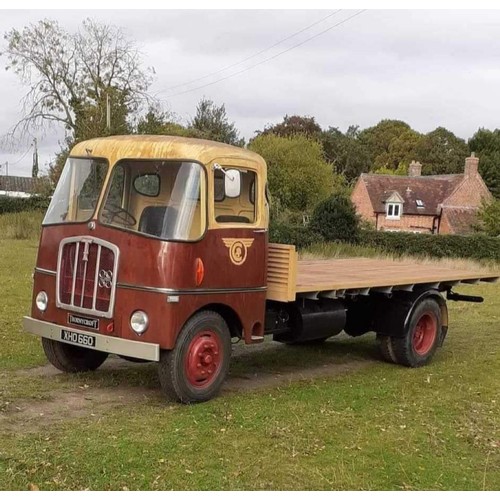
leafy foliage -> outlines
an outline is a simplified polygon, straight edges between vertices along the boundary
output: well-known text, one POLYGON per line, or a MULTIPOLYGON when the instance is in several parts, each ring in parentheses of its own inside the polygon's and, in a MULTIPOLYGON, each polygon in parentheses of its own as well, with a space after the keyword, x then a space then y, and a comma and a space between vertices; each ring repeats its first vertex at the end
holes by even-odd
POLYGON ((4 196, 0 196, 0 214, 9 213, 14 213, 41 210, 46 210, 48 207, 50 202, 50 198, 45 196, 35 196, 28 198, 21 198, 4 196))
POLYGON ((24 99, 24 116, 15 128, 25 132, 33 128, 38 128, 45 122, 61 122, 73 138, 79 140, 101 134, 102 126, 105 121, 106 102, 108 95, 116 111, 121 110, 121 114, 134 113, 148 98, 146 93, 151 81, 150 70, 142 70, 140 55, 134 44, 126 38, 122 29, 87 19, 82 22, 81 30, 75 34, 68 33, 56 21, 46 20, 24 27, 21 31, 13 29, 4 35, 7 45, 3 53, 9 61, 7 68, 19 76, 22 83, 30 88, 24 99), (86 130, 90 123, 96 130, 86 130))
POLYGON ((322 129, 316 121, 314 117, 293 115, 291 116, 285 115, 283 121, 277 124, 266 126, 262 132, 258 130, 257 134, 271 134, 283 137, 292 137, 296 135, 303 135, 311 139, 318 139, 322 133, 322 129))
POLYGON ((469 236, 418 234, 401 232, 362 231, 361 240, 364 245, 377 248, 383 251, 397 255, 412 255, 441 258, 445 257, 481 260, 490 260, 500 262, 500 238, 494 238, 484 235, 473 235, 469 236))
POLYGON ((463 172, 465 159, 469 154, 469 148, 465 141, 457 137, 450 131, 442 127, 438 128, 422 137, 418 143, 415 150, 415 157, 423 164, 422 173, 427 175, 434 174, 450 174, 463 172))
POLYGON ((275 210, 282 211, 287 209, 298 212, 310 212, 318 201, 325 199, 332 193, 333 183, 333 176, 330 165, 324 160, 323 150, 320 143, 311 140, 304 136, 299 135, 292 137, 281 137, 270 134, 257 136, 249 145, 250 149, 260 154, 266 160, 268 168, 268 181, 274 207, 275 210))
POLYGON ((321 140, 325 153, 326 159, 333 164, 333 168, 337 174, 344 176, 347 181, 350 182, 357 178, 360 174, 370 169, 370 156, 368 148, 359 141, 359 127, 355 126, 350 126, 344 135, 338 128, 331 127, 321 134, 321 140))
POLYGON ((349 197, 340 195, 334 195, 329 198, 319 203, 314 210, 311 221, 311 228, 322 236, 327 241, 335 241, 356 242, 359 238, 359 219, 356 213, 355 208, 349 197))
POLYGON ((370 161, 373 167, 385 167, 393 169, 397 168, 400 162, 408 159, 408 150, 411 150, 411 146, 403 146, 409 139, 413 145, 415 133, 407 123, 399 120, 394 120, 384 119, 374 126, 366 129, 360 132, 358 137, 360 141, 369 151, 370 161))
POLYGON ((479 213, 479 217, 481 222, 481 230, 490 236, 495 237, 500 237, 500 199, 496 199, 489 203, 483 204, 479 213))
POLYGON ((317 232, 313 230, 310 226, 305 226, 297 224, 290 224, 282 222, 278 222, 271 218, 269 229, 269 241, 273 243, 278 243, 294 245, 298 248, 302 248, 307 247, 313 244, 322 242, 323 240, 322 236, 317 232))
POLYGON ((204 138, 241 147, 245 143, 244 139, 239 137, 239 133, 234 124, 229 122, 224 104, 218 106, 211 100, 203 98, 198 104, 195 116, 192 121, 188 124, 188 128, 198 132, 204 138))
POLYGON ((496 198, 500 198, 500 129, 491 130, 480 128, 469 141, 470 150, 475 152, 480 159, 479 166, 479 170, 489 189, 496 198))

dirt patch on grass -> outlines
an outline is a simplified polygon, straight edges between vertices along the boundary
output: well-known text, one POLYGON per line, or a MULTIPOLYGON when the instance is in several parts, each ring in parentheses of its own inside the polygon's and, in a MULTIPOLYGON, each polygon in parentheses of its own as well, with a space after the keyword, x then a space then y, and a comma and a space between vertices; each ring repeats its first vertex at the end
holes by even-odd
MULTIPOLYGON (((50 399, 41 401, 27 400, 18 400, 11 402, 0 415, 0 430, 22 434, 37 431, 66 420, 78 418, 97 418, 111 409, 143 403, 173 407, 174 402, 165 400, 158 386, 153 383, 145 384, 140 380, 154 378, 155 364, 134 364, 116 357, 110 357, 98 371, 103 374, 98 381, 91 381, 74 389, 51 392, 50 399), (111 377, 119 377, 118 384, 110 387, 97 387, 111 377), (126 372, 134 370, 135 377, 129 377, 126 372)), ((247 367, 247 361, 254 361, 265 353, 272 354, 274 348, 277 354, 288 348, 272 343, 264 343, 250 348, 246 346, 236 346, 233 354, 236 360, 240 359, 240 367, 230 374, 220 395, 286 386, 299 381, 315 381, 324 377, 330 378, 355 372, 372 363, 375 359, 332 359, 326 363, 319 360, 314 364, 314 355, 308 366, 298 366, 293 364, 256 366, 250 362, 247 367)), ((50 365, 15 371, 16 376, 29 377, 66 377, 50 365)))

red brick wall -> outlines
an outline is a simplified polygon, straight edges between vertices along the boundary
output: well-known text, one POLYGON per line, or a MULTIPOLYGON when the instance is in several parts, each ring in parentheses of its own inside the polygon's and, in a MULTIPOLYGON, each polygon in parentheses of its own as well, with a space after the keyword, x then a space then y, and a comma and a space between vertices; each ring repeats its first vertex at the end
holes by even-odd
POLYGON ((492 199, 492 195, 487 188, 479 173, 471 176, 464 176, 464 179, 455 192, 446 200, 444 200, 443 206, 464 207, 479 207, 483 198, 492 199))
POLYGON ((351 194, 351 200, 356 208, 356 212, 365 220, 372 223, 375 226, 376 219, 366 186, 361 177, 360 177, 357 182, 351 194))
POLYGON ((428 215, 405 215, 403 214, 399 220, 391 219, 386 218, 385 214, 379 214, 378 221, 378 230, 393 230, 417 232, 431 233, 433 228, 434 216, 428 215))

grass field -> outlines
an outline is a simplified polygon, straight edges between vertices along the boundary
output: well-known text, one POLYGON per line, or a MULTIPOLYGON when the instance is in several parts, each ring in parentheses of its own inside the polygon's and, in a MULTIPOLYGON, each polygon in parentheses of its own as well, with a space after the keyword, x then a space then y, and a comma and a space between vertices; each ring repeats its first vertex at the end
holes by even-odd
POLYGON ((500 490, 500 284, 462 287, 461 291, 484 295, 485 304, 450 303, 450 335, 430 366, 414 370, 380 362, 373 335, 352 339, 341 334, 321 347, 288 347, 268 342, 259 346, 236 346, 230 376, 222 395, 208 404, 181 406, 161 399, 154 364, 134 365, 111 359, 96 373, 84 375, 59 374, 47 366, 38 340, 21 332, 21 316, 29 311, 31 298, 31 275, 37 247, 36 241, 4 240, 0 242, 0 279, 3 287, 0 305, 0 489, 365 489, 415 490, 420 489, 500 490))

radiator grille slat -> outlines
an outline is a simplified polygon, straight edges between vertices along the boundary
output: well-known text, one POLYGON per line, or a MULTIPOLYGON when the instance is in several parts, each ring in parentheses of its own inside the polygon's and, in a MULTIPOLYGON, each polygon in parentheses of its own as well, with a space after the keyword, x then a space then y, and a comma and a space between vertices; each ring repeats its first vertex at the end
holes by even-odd
POLYGON ((58 260, 57 293, 56 302, 58 307, 70 310, 77 311, 103 317, 112 317, 114 304, 119 252, 116 246, 106 241, 95 238, 73 238, 65 238, 60 244, 58 260))

